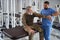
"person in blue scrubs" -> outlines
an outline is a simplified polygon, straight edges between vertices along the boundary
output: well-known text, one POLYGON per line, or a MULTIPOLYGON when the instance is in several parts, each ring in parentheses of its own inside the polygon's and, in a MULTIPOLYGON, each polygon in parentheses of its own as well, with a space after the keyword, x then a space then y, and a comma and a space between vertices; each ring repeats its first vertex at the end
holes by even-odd
POLYGON ((52 8, 49 8, 49 1, 45 1, 44 4, 44 9, 41 10, 41 14, 47 16, 47 18, 42 18, 42 28, 44 31, 44 36, 45 40, 50 40, 51 32, 52 27, 54 18, 54 16, 58 16, 59 14, 57 11, 52 8))

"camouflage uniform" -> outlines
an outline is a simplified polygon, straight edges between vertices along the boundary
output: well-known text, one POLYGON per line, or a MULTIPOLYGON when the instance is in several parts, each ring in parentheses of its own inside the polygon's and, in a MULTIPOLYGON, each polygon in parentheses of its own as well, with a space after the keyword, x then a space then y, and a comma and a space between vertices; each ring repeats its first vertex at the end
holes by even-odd
MULTIPOLYGON (((39 14, 35 12, 34 11, 33 15, 29 15, 28 13, 24 13, 22 19, 22 20, 24 27, 25 31, 29 32, 28 31, 28 30, 25 26, 27 25, 31 27, 29 28, 31 28, 38 31, 39 32, 40 40, 44 40, 44 37, 42 27, 41 29, 40 25, 34 24, 33 21, 34 17, 39 17, 40 18, 45 16, 39 14)), ((33 34, 29 35, 29 40, 33 40, 33 35, 31 35, 33 34)))

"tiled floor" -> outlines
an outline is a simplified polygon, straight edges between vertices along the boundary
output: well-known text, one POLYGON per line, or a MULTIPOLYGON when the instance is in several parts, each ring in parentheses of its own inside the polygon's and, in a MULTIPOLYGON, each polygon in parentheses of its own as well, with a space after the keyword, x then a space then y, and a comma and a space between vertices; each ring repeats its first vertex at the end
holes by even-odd
MULTIPOLYGON (((51 35, 51 40, 60 40, 60 31, 56 29, 53 29, 51 35)), ((34 37, 34 40, 39 40, 39 35, 38 34, 40 33, 36 33, 34 37)), ((25 38, 17 39, 20 40, 28 40, 28 37, 23 37, 25 38)), ((0 37, 0 40, 12 40, 6 37, 3 38, 5 39, 1 39, 0 37)))

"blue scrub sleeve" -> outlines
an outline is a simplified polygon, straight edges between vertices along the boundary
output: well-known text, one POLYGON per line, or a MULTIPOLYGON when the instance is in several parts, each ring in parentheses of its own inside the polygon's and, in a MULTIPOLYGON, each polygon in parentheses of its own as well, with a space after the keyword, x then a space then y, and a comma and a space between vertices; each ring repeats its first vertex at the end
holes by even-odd
POLYGON ((54 14, 56 11, 57 10, 51 9, 51 13, 54 14))

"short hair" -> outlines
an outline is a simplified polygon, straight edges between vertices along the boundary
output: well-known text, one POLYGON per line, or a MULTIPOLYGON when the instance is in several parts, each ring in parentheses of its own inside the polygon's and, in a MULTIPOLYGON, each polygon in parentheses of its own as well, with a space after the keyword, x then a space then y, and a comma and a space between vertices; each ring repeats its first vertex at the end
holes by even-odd
POLYGON ((32 8, 32 6, 27 6, 26 9, 29 10, 27 9, 32 8))
POLYGON ((49 1, 45 1, 44 4, 49 4, 49 1))

